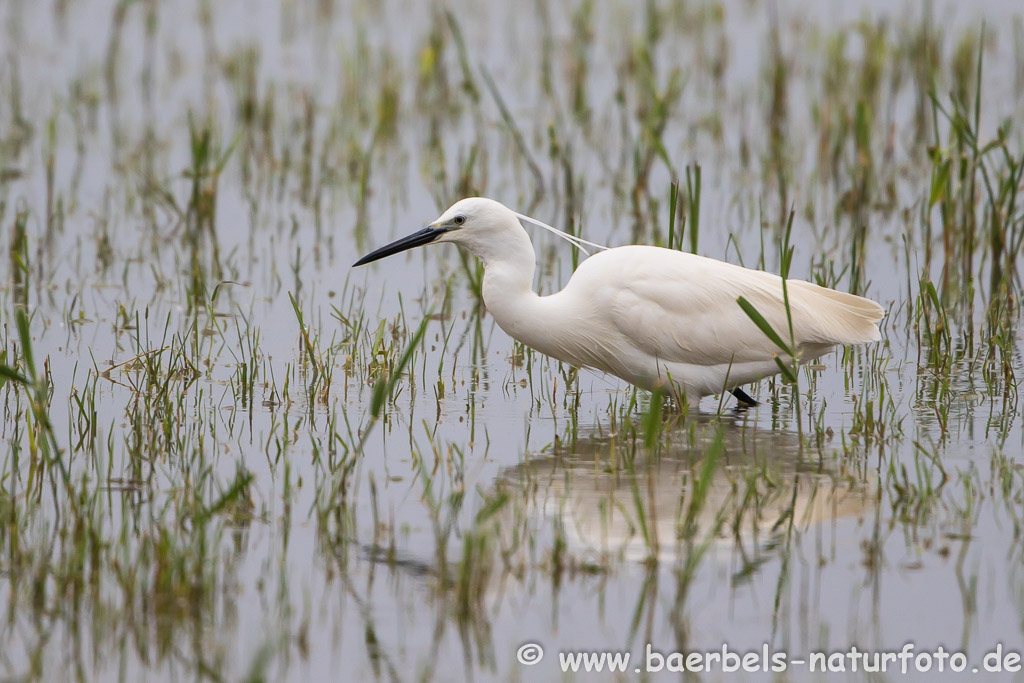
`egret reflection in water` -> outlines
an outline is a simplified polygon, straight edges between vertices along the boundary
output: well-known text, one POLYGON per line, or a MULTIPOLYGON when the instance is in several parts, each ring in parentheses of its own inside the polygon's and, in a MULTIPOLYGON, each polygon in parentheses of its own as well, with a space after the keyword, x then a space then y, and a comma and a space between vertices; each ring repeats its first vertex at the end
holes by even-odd
POLYGON ((675 561, 692 548, 692 543, 734 541, 750 563, 757 564, 759 555, 773 546, 782 533, 802 531, 836 518, 860 518, 871 506, 874 476, 840 471, 831 462, 827 445, 819 462, 819 451, 802 448, 796 434, 762 429, 741 419, 720 421, 704 418, 669 435, 661 451, 652 456, 633 440, 595 434, 579 439, 569 448, 530 460, 502 472, 498 486, 528 491, 533 514, 560 519, 570 551, 598 559, 621 554, 625 559, 675 561))

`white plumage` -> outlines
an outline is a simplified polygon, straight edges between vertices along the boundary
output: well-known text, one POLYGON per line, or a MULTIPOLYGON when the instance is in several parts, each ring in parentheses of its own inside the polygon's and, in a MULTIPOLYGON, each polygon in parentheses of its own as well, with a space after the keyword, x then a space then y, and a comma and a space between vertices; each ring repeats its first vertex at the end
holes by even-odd
MULTIPOLYGON (((605 371, 650 391, 663 386, 695 406, 701 397, 725 391, 779 372, 775 358, 780 349, 754 323, 736 301, 741 296, 748 300, 784 340, 791 341, 780 276, 683 252, 657 247, 635 245, 606 249, 581 262, 563 290, 543 297, 533 291, 536 252, 516 213, 494 200, 470 197, 456 203, 427 228, 370 253, 354 265, 360 265, 417 246, 433 242, 455 242, 484 261, 483 296, 487 309, 504 331, 527 346, 566 363, 605 371)), ((878 341, 882 306, 868 299, 792 279, 787 281, 793 334, 798 360, 811 360, 838 346, 878 341)))

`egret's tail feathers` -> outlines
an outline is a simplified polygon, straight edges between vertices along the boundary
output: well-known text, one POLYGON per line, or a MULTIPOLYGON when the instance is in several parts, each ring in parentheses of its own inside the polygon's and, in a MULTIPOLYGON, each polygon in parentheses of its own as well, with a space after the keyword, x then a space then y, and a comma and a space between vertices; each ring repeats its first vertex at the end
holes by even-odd
POLYGON ((878 323, 884 315, 885 311, 878 303, 863 297, 826 288, 805 281, 791 280, 787 282, 791 299, 806 304, 806 310, 813 315, 814 323, 811 327, 817 333, 815 341, 837 344, 857 344, 879 341, 880 335, 878 323))

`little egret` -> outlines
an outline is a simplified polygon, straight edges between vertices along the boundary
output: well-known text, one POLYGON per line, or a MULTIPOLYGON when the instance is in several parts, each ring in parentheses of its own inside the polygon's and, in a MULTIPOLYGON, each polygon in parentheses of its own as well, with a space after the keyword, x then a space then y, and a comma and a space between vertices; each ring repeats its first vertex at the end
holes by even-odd
POLYGON ((737 303, 744 297, 802 362, 816 358, 838 345, 861 344, 878 340, 883 307, 871 300, 799 280, 787 279, 790 316, 786 313, 781 276, 658 246, 629 245, 603 250, 581 262, 562 291, 543 297, 533 291, 536 252, 520 218, 557 233, 577 245, 599 246, 564 233, 486 198, 468 198, 458 201, 427 227, 367 254, 353 265, 358 266, 425 244, 443 242, 457 243, 484 262, 482 294, 487 309, 504 332, 531 348, 566 363, 607 372, 647 390, 665 389, 696 408, 700 397, 730 390, 743 403, 754 403, 738 386, 781 372, 776 357, 792 362, 737 303))

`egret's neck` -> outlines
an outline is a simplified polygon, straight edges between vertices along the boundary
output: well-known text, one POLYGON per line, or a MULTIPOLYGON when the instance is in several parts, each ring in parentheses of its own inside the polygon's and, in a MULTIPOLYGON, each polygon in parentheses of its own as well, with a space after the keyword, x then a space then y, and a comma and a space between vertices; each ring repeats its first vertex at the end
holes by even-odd
POLYGON ((525 230, 517 225, 518 229, 503 235, 501 240, 472 249, 483 262, 485 267, 482 286, 482 292, 485 305, 500 327, 514 337, 531 318, 531 310, 537 303, 538 297, 533 290, 536 257, 533 246, 525 230))
POLYGON ((541 297, 533 289, 536 256, 528 235, 517 222, 516 230, 507 232, 500 241, 491 242, 483 248, 475 244, 473 251, 483 260, 485 268, 482 286, 483 299, 489 313, 502 330, 525 345, 552 357, 569 363, 582 364, 581 356, 573 351, 574 340, 564 334, 577 328, 574 319, 576 311, 566 305, 559 293, 541 297))

